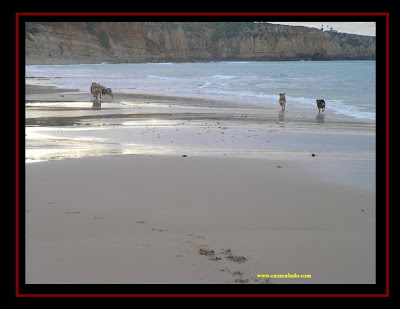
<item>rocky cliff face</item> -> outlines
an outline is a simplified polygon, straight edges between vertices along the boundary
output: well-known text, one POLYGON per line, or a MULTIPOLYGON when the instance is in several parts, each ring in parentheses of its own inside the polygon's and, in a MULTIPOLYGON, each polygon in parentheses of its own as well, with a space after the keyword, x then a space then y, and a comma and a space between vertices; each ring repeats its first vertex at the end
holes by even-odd
POLYGON ((67 22, 36 23, 28 22, 26 26, 26 64, 59 64, 111 62, 115 63, 128 62, 172 62, 252 60, 344 60, 375 59, 376 43, 375 37, 363 36, 323 31, 311 28, 278 25, 265 23, 165 22, 67 22))

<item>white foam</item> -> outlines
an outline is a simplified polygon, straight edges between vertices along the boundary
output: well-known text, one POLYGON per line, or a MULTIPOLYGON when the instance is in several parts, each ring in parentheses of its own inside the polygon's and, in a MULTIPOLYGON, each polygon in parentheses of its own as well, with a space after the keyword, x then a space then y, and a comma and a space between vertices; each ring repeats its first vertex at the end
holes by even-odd
POLYGON ((42 83, 55 84, 64 89, 68 88, 88 91, 91 83, 95 81, 113 89, 114 92, 135 93, 146 93, 233 101, 237 100, 243 103, 254 104, 275 104, 279 99, 279 93, 285 92, 288 106, 294 106, 307 109, 316 109, 316 99, 324 99, 326 103, 326 109, 335 113, 362 119, 375 120, 374 91, 374 79, 373 63, 357 62, 357 66, 353 69, 354 64, 345 62, 336 63, 332 62, 324 63, 324 71, 314 62, 301 63, 301 67, 295 62, 256 62, 243 62, 189 63, 94 64, 68 65, 40 65, 26 66, 27 75, 44 77, 49 80, 38 79, 42 83), (352 76, 352 79, 342 82, 345 76, 352 76), (361 65, 364 71, 360 71, 361 65), (351 93, 347 90, 352 89, 351 93))
POLYGON ((214 75, 210 78, 217 79, 232 79, 237 78, 240 76, 226 75, 214 75))

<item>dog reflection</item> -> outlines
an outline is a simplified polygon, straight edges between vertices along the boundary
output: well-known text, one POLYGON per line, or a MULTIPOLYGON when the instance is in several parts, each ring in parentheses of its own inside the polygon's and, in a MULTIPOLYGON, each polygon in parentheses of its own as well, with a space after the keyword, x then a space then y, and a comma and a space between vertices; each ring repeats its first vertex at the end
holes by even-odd
POLYGON ((96 100, 98 99, 94 100, 93 101, 92 109, 95 110, 100 110, 101 108, 101 100, 96 100))
POLYGON ((316 121, 319 123, 324 123, 325 121, 325 114, 319 113, 316 115, 316 121))
POLYGON ((279 121, 284 121, 285 119, 285 110, 281 110, 283 111, 279 111, 278 117, 279 121))

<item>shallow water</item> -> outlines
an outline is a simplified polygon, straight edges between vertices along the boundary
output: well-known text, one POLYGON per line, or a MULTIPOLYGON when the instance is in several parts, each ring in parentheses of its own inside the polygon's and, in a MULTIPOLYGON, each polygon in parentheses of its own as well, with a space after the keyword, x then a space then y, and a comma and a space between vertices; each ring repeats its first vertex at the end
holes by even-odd
POLYGON ((208 108, 168 103, 150 104, 135 102, 118 103, 114 102, 101 103, 99 109, 93 109, 93 102, 69 102, 28 103, 26 107, 26 162, 118 154, 176 155, 259 158, 295 158, 308 157, 311 152, 326 153, 364 153, 373 154, 375 150, 375 124, 370 122, 343 120, 323 114, 292 112, 283 112, 278 109, 274 110, 235 108, 208 108))
POLYGON ((376 107, 376 90, 375 61, 332 61, 326 62, 294 61, 292 62, 226 62, 204 63, 154 63, 132 64, 92 64, 70 65, 46 65, 26 66, 27 77, 35 77, 40 83, 51 83, 65 89, 79 89, 88 92, 92 82, 96 81, 110 88, 115 92, 167 95, 238 102, 251 105, 277 104, 280 93, 286 93, 287 106, 308 109, 316 109, 316 99, 322 99, 326 101, 327 109, 337 114, 349 116, 359 119, 375 120, 376 107))

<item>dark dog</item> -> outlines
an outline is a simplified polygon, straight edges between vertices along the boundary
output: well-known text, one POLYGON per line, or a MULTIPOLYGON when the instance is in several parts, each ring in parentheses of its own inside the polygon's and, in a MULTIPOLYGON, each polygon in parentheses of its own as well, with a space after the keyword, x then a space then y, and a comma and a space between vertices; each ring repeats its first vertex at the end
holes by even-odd
POLYGON ((106 94, 112 97, 113 99, 113 94, 111 88, 107 88, 103 86, 101 86, 101 91, 102 95, 106 95, 106 94))
POLYGON ((323 100, 316 100, 318 109, 319 109, 319 113, 321 112, 321 108, 324 113, 325 108, 325 101, 323 100))

